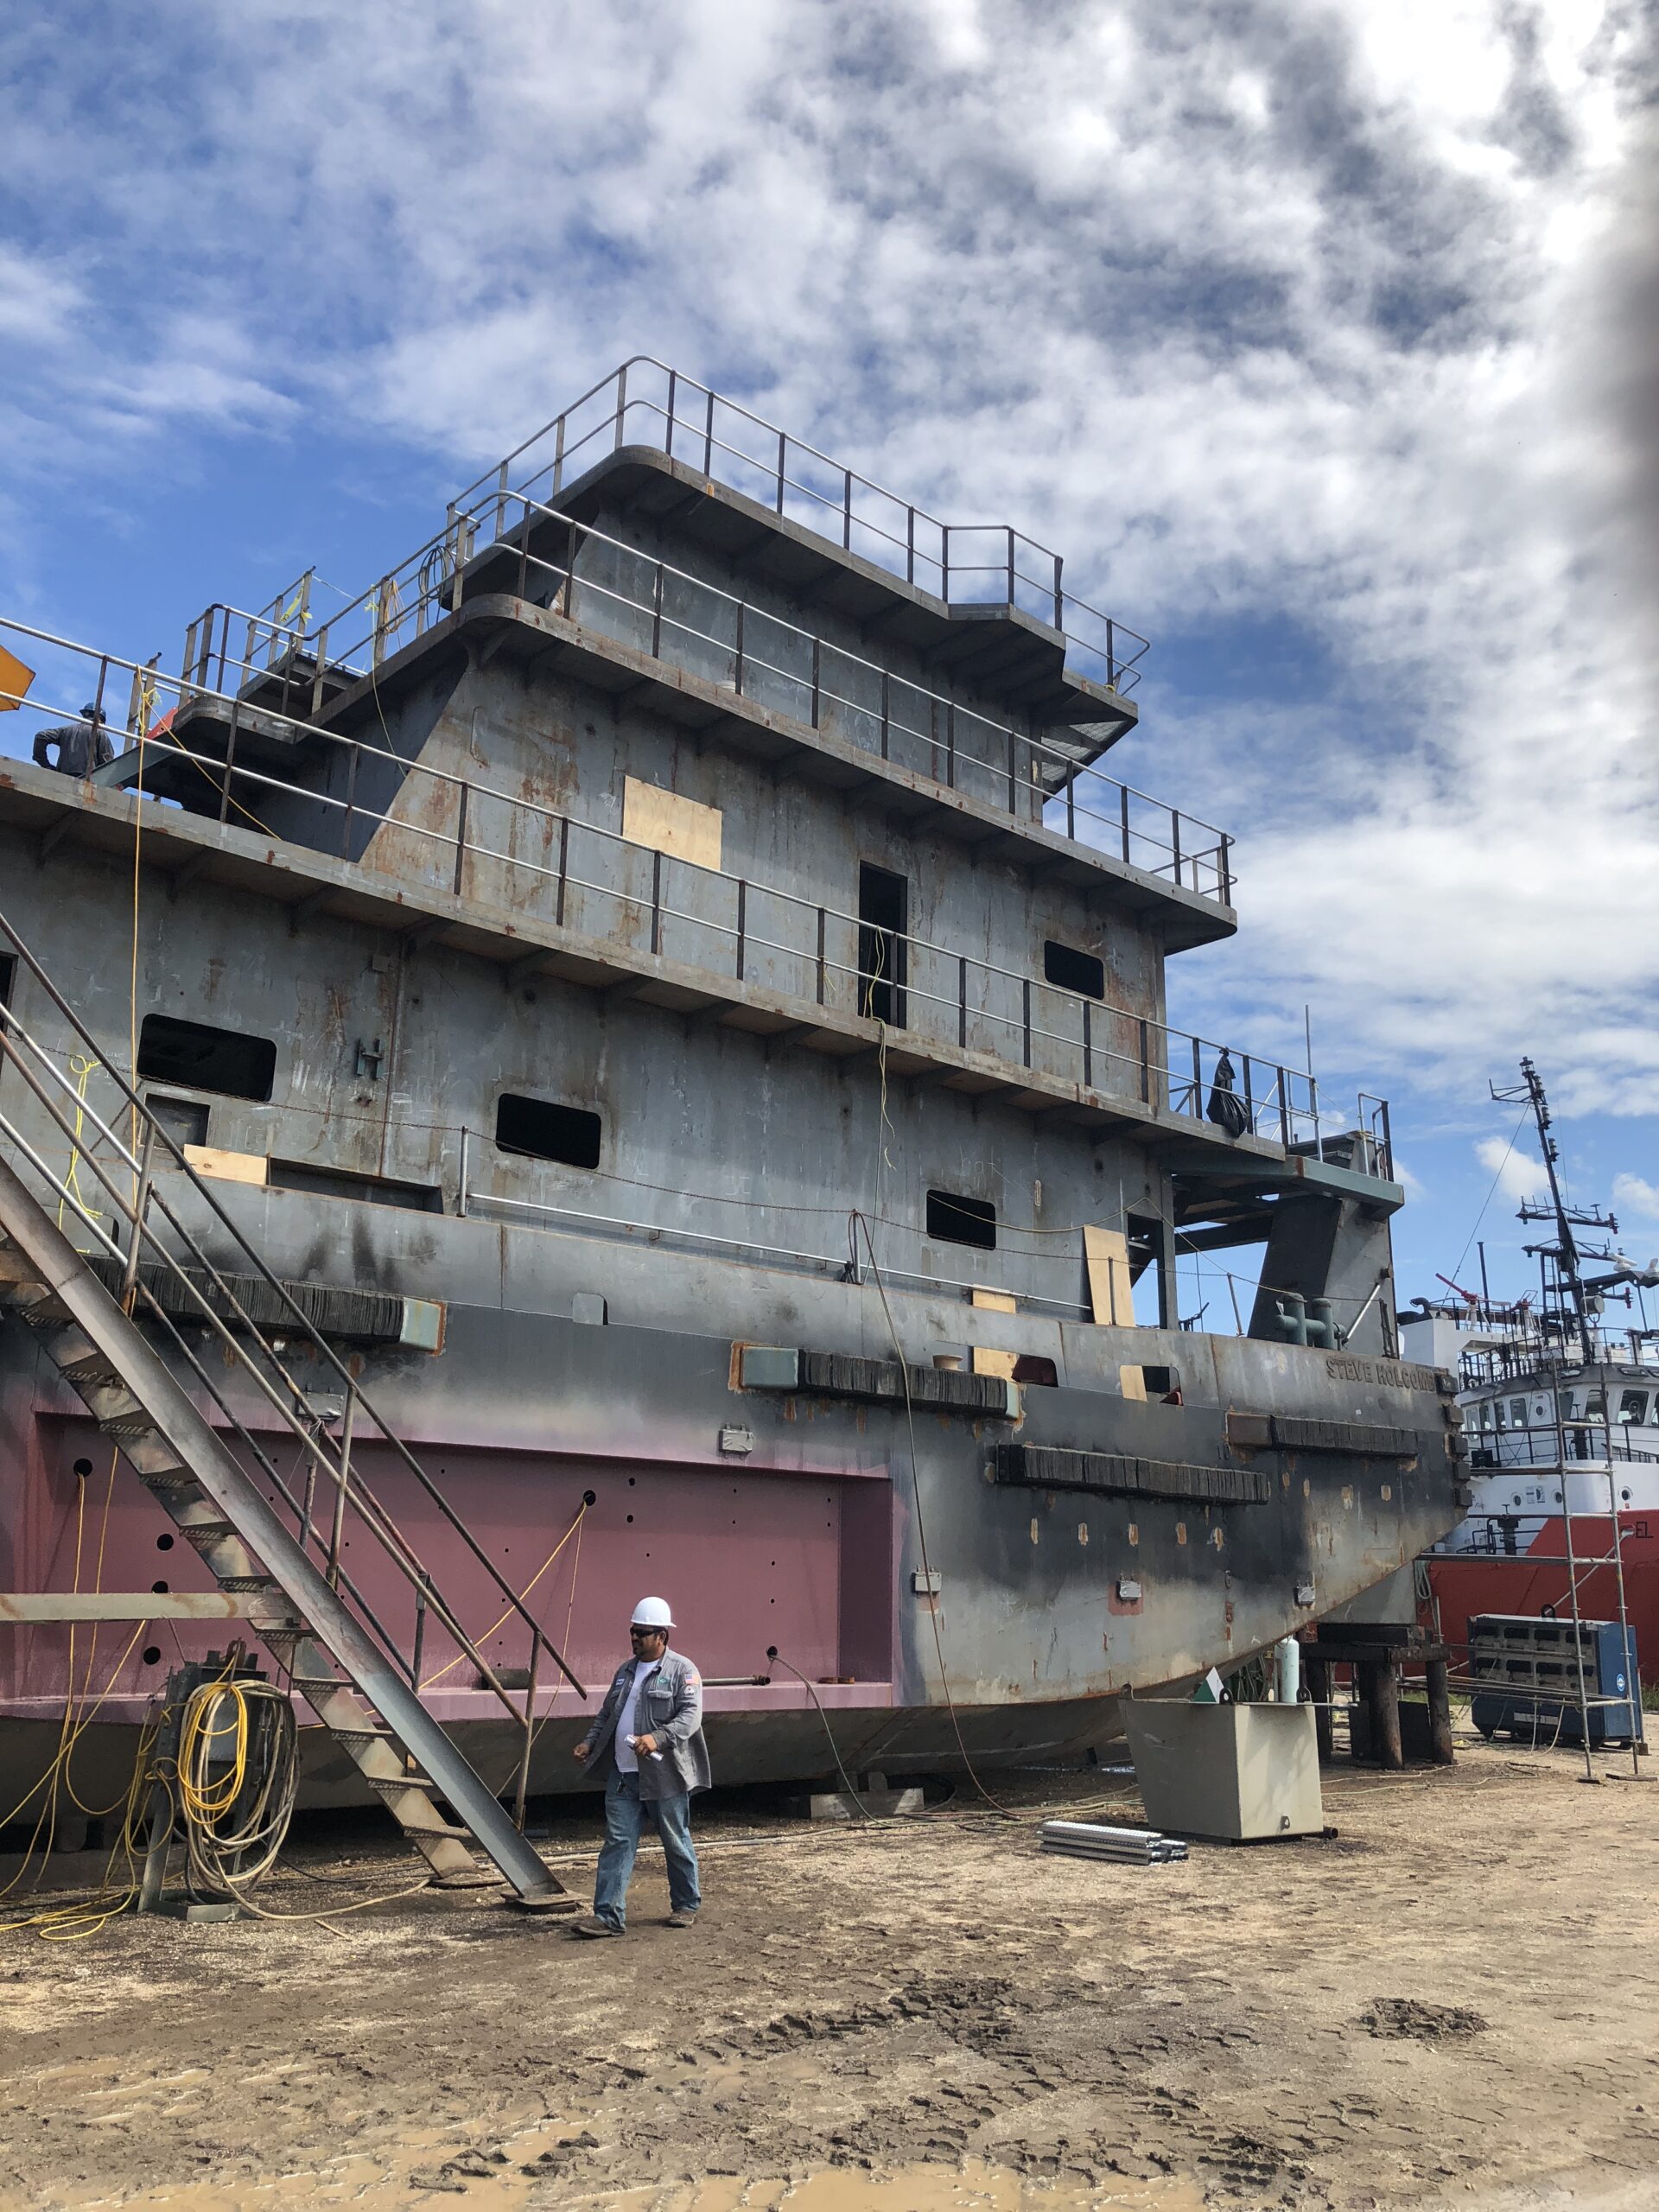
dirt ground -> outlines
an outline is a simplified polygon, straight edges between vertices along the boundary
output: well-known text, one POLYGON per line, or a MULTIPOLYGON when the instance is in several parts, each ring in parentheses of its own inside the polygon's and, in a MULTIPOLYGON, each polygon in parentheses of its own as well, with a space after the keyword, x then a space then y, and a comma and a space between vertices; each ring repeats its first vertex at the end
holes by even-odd
MULTIPOLYGON (((1187 1864, 1144 1869, 1039 1855, 1034 1806, 1071 1798, 1140 1817, 1125 1782, 1027 1777, 1020 1824, 967 1810, 874 1827, 816 1829, 753 1799, 702 1801, 706 1912, 690 1933, 668 1931, 661 1854, 643 1853, 626 1941, 588 1944, 492 1898, 419 1896, 337 1924, 120 1920, 73 1944, 15 1929, 0 1942, 0 2204, 25 2208, 169 2204, 184 2212, 455 2202, 471 2212, 622 2205, 647 2212, 903 2212, 1258 2208, 1650 2208, 1659 2204, 1659 1789, 1609 1758, 1605 1787, 1581 1786, 1582 1760, 1470 1744, 1455 1769, 1383 1777, 1340 1765, 1325 1777, 1332 1840, 1242 1849, 1195 1847, 1187 1864)), ((308 1869, 260 1892, 272 1910, 308 1911, 405 1879, 410 1861, 368 1825, 303 1843, 308 1869)), ((545 1847, 573 1885, 591 1874, 592 1806, 563 1810, 545 1847)))

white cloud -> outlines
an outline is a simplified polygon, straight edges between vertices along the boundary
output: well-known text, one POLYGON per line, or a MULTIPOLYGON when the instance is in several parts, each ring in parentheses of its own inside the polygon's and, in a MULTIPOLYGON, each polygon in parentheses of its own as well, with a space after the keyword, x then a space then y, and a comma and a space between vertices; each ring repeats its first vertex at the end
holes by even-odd
POLYGON ((1503 1138, 1493 1136, 1477 1141, 1474 1150, 1482 1166, 1493 1177, 1498 1192, 1518 1202, 1538 1195, 1544 1184, 1544 1176, 1539 1163, 1518 1146, 1511 1147, 1503 1138))
POLYGON ((1614 1207, 1646 1221, 1659 1222, 1659 1185, 1631 1173, 1620 1173, 1615 1176, 1612 1185, 1614 1207))

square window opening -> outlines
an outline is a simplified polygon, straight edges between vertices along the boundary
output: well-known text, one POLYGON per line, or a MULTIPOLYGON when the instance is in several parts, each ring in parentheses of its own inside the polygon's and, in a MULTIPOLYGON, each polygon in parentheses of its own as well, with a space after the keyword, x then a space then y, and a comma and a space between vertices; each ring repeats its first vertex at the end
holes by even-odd
POLYGON ((498 1103, 494 1142, 503 1151, 590 1170, 597 1168, 601 1157, 601 1126, 599 1114, 558 1103, 504 1093, 498 1103))
POLYGON ((1104 997, 1104 960, 1056 940, 1046 940, 1044 950, 1044 970, 1046 982, 1079 995, 1099 1001, 1104 997))
POLYGON ((140 1033, 137 1071, 140 1077, 264 1103, 271 1098, 277 1047, 273 1040, 156 1014, 146 1015, 140 1033))
POLYGON ((171 1097, 151 1092, 146 1102, 156 1123, 179 1147, 207 1145, 210 1110, 204 1102, 171 1097))
POLYGON ((987 1250, 996 1249, 996 1215, 995 1205, 967 1196, 937 1189, 928 1189, 926 1195, 925 1231, 929 1237, 987 1250))

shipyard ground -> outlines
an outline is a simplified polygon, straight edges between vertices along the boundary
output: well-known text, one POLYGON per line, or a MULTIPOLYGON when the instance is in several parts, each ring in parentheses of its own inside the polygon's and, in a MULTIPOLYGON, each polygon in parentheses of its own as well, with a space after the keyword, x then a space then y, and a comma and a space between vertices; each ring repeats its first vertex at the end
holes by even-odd
MULTIPOLYGON (((0 2200, 6 2207, 165 2204, 189 2212, 334 2206, 639 2207, 640 2212, 850 2212, 973 2206, 1197 2212, 1203 2207, 1649 2208, 1659 2199, 1659 1784, 1580 1785, 1580 1760, 1471 1744, 1455 1770, 1327 1777, 1334 1840, 1249 1849, 1198 1848, 1188 1864, 1147 1870, 1039 1856, 1033 1828, 976 1815, 835 1832, 790 1823, 753 1801, 711 1804, 703 1822, 707 1914, 690 1934, 668 1932, 660 1857, 642 1860, 628 1939, 594 1944, 499 1906, 422 1897, 327 1928, 122 1919, 73 1944, 12 1932, 0 1954, 5 2107, 0 2200)), ((350 1878, 344 1890, 293 1877, 266 1893, 272 1910, 302 1911, 403 1878, 409 1859, 364 1827, 308 1842, 310 1872, 350 1878)), ((589 1807, 561 1816, 549 1853, 580 1855, 594 1828, 589 1807)), ((1048 1778, 1016 1793, 1029 1805, 1089 1787, 1048 1778)))

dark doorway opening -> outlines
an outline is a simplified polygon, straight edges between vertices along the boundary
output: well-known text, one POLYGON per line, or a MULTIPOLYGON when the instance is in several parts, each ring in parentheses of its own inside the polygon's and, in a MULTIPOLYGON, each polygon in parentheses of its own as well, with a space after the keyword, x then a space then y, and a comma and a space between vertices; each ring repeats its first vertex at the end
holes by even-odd
POLYGON ((905 877, 868 863, 861 865, 859 889, 859 1013, 893 1028, 906 1026, 906 945, 908 886, 905 877))

